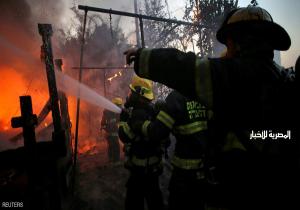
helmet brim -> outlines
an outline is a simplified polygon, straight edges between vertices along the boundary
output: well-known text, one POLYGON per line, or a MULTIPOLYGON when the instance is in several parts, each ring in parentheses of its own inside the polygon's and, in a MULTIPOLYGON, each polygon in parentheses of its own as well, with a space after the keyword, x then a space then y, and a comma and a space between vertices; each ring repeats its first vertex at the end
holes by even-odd
MULTIPOLYGON (((153 100, 154 99, 154 95, 152 91, 149 93, 145 93, 142 95, 141 96, 149 100, 153 100)), ((136 92, 136 91, 132 84, 130 84, 129 87, 132 91, 136 92)))
POLYGON ((263 38, 270 43, 272 47, 276 50, 284 51, 289 49, 291 44, 291 40, 289 35, 285 29, 279 25, 273 22, 260 20, 260 21, 254 20, 252 20, 248 21, 241 21, 234 23, 228 24, 220 28, 217 32, 216 36, 218 41, 222 43, 222 44, 226 44, 226 40, 229 35, 234 33, 236 37, 239 33, 243 34, 245 33, 241 33, 243 30, 247 32, 248 31, 253 34, 263 38))

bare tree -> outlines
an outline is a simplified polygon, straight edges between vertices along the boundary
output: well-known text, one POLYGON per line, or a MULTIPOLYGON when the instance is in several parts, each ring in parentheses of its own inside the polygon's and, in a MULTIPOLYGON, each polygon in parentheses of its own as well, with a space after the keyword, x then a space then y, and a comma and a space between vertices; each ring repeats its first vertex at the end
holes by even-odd
POLYGON ((186 30, 189 34, 190 37, 197 37, 196 44, 199 50, 198 54, 201 56, 216 56, 219 52, 221 47, 216 40, 216 32, 222 22, 222 21, 228 12, 237 7, 238 3, 238 0, 188 0, 186 4, 186 8, 185 12, 184 19, 202 24, 208 27, 200 28, 192 28, 192 30, 189 28, 186 30))
MULTIPOLYGON (((144 28, 145 40, 146 46, 154 48, 155 47, 165 47, 170 46, 170 43, 179 38, 177 31, 178 24, 167 23, 155 21, 148 20, 144 20, 144 28)), ((167 2, 166 4, 167 1, 157 0, 144 0, 142 5, 141 6, 141 10, 143 14, 156 17, 167 18, 171 18, 168 7, 167 2)), ((172 18, 175 19, 175 17, 172 18)))
MULTIPOLYGON (((148 20, 144 20, 144 28, 145 40, 146 46, 152 48, 169 47, 173 47, 183 49, 182 41, 183 37, 181 34, 184 34, 180 30, 181 25, 175 24, 148 20)), ((143 14, 156 17, 177 19, 175 17, 171 17, 168 6, 168 2, 165 0, 144 0, 141 6, 143 14)), ((167 87, 159 83, 154 83, 154 91, 157 99, 165 99, 171 90, 167 87)))

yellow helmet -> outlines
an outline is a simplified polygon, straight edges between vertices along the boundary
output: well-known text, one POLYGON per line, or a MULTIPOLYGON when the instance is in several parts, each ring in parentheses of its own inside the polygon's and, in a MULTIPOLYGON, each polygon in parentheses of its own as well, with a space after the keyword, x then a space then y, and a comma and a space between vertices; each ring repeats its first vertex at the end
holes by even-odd
POLYGON ((130 85, 129 86, 131 90, 146 98, 150 100, 153 100, 154 98, 153 89, 152 91, 153 85, 152 81, 151 81, 147 79, 142 78, 135 75, 134 75, 132 79, 132 81, 130 85))
POLYGON ((119 105, 119 106, 123 104, 123 102, 122 98, 118 97, 112 99, 112 103, 116 104, 114 105, 119 105))
POLYGON ((228 14, 220 28, 217 32, 217 40, 226 45, 226 39, 229 35, 242 36, 242 34, 247 34, 251 33, 258 37, 262 37, 271 44, 274 49, 281 50, 286 50, 290 48, 291 42, 290 38, 286 30, 276 23, 273 20, 271 16, 265 9, 259 7, 250 6, 242 8, 234 9, 228 14))
POLYGON ((220 55, 220 58, 226 57, 227 55, 227 49, 226 49, 222 51, 220 55))

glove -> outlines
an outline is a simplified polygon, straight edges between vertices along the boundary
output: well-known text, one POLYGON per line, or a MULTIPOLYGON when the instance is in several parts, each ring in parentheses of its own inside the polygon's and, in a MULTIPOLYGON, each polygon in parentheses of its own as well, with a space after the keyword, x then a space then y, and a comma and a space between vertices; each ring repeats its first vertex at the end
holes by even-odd
POLYGON ((129 65, 133 62, 135 61, 138 49, 137 48, 133 48, 131 49, 130 49, 124 52, 124 55, 126 55, 126 63, 129 65))
POLYGON ((130 115, 128 110, 126 109, 122 109, 122 111, 120 115, 120 121, 125 122, 129 121, 128 120, 130 115))

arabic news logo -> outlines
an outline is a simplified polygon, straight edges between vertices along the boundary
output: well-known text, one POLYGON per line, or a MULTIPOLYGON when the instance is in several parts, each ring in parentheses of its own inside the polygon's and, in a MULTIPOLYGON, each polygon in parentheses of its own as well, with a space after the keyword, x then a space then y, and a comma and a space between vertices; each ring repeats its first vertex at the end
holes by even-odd
POLYGON ((270 139, 276 140, 279 139, 291 139, 291 131, 289 130, 286 131, 286 133, 278 132, 274 132, 271 130, 266 130, 256 131, 252 130, 250 134, 250 140, 263 139, 261 140, 270 139))

